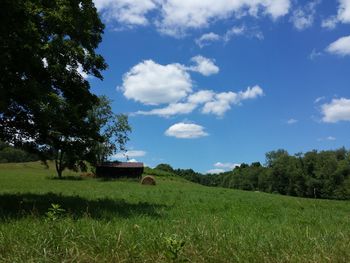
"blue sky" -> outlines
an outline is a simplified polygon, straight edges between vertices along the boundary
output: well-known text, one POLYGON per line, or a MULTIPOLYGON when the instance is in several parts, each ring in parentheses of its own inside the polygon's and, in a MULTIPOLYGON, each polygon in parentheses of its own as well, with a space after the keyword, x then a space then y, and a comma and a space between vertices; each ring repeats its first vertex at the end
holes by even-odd
POLYGON ((128 146, 128 157, 153 166, 159 163, 168 163, 177 168, 192 168, 200 172, 229 170, 236 164, 257 161, 264 163, 266 152, 282 148, 293 154, 314 149, 333 149, 344 146, 350 148, 350 0, 323 1, 265 0, 132 0, 93 0, 107 28, 98 51, 110 66, 104 73, 104 82, 89 77, 93 93, 106 95, 113 100, 113 110, 117 113, 127 113, 133 129, 128 146))

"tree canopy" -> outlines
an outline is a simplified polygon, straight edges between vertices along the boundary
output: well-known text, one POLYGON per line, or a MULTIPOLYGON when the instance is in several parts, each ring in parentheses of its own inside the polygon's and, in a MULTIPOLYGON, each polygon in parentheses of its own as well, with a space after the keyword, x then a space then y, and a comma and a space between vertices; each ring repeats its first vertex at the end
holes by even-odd
POLYGON ((90 139, 99 139, 98 127, 87 123, 87 112, 98 103, 98 98, 89 91, 90 87, 89 83, 83 76, 89 74, 102 80, 101 70, 107 68, 104 59, 94 51, 101 41, 104 27, 91 0, 3 0, 0 12, 0 139, 14 145, 25 144, 41 152, 44 145, 55 143, 60 138, 65 140, 90 139))

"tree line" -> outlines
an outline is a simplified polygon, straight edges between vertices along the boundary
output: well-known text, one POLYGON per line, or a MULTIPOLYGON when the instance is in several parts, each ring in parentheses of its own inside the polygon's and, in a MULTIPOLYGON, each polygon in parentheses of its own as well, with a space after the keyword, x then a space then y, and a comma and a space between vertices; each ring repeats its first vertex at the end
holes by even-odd
POLYGON ((350 152, 343 148, 335 150, 321 151, 314 150, 304 153, 299 153, 291 156, 286 150, 277 150, 266 153, 266 162, 263 166, 260 162, 255 162, 249 165, 244 163, 230 171, 218 174, 201 174, 196 172, 191 169, 173 169, 170 165, 162 164, 156 167, 159 169, 164 169, 193 182, 199 183, 203 185, 230 188, 253 191, 260 191, 285 195, 313 198, 342 199, 350 199, 350 152))

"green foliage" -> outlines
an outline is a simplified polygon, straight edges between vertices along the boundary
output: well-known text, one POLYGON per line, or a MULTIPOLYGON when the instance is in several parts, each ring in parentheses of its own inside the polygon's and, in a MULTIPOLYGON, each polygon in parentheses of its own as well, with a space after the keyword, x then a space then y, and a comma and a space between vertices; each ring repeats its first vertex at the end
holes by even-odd
POLYGON ((14 147, 0 141, 0 163, 11 163, 30 162, 39 160, 38 156, 35 155, 27 152, 21 149, 18 149, 14 147))
MULTIPOLYGON (((38 163, 24 163, 22 164, 0 164, 0 262, 7 262, 144 262, 171 262, 168 249, 164 237, 175 237, 176 243, 186 242, 178 254, 178 261, 195 262, 246 262, 259 263, 282 262, 350 262, 350 235, 349 220, 350 202, 331 200, 309 199, 213 187, 206 187, 180 179, 176 176, 168 177, 157 177, 157 186, 153 188, 144 187, 137 182, 123 181, 111 181, 103 182, 93 179, 87 179, 79 181, 55 181, 46 178, 55 174, 54 168, 46 169, 38 163), (51 204, 60 204, 66 211, 63 217, 53 223, 46 219, 46 213, 51 204)), ((72 175, 79 175, 70 171, 66 171, 72 175)))
MULTIPOLYGON (((37 153, 44 160, 54 158, 65 163, 62 167, 67 167, 73 169, 86 169, 83 160, 88 158, 88 149, 92 147, 92 142, 100 141, 99 127, 87 121, 87 112, 93 108, 98 102, 98 98, 90 92, 90 83, 79 73, 80 69, 85 73, 102 79, 101 71, 107 67, 102 57, 94 51, 101 41, 104 28, 92 0, 40 0, 36 1, 26 0, 3 0, 0 12, 1 21, 0 34, 0 139, 19 147, 25 147, 37 153)), ((59 177, 62 172, 60 164, 57 170, 59 177)))
POLYGON ((167 255, 172 261, 176 261, 179 259, 181 251, 182 251, 184 246, 185 246, 185 240, 179 237, 178 235, 174 234, 172 236, 166 237, 165 238, 164 237, 167 250, 167 255))
POLYGON ((266 154, 266 165, 265 167, 258 163, 252 163, 251 165, 243 164, 232 171, 214 175, 202 175, 191 172, 187 173, 180 169, 175 172, 176 174, 194 182, 209 186, 217 186, 254 191, 261 191, 286 195, 315 198, 342 199, 350 199, 350 189, 349 185, 350 175, 350 152, 342 148, 334 151, 312 151, 304 154, 300 153, 293 156, 289 155, 287 151, 283 150, 272 151, 266 154))
POLYGON ((51 206, 46 214, 46 219, 51 222, 56 221, 60 218, 61 218, 65 211, 65 209, 61 208, 62 207, 58 204, 51 204, 51 206))
POLYGON ((91 149, 91 154, 92 160, 89 161, 94 165, 107 161, 109 157, 119 151, 124 153, 126 150, 126 144, 129 140, 129 134, 132 130, 129 124, 128 120, 128 116, 123 114, 114 114, 112 110, 111 104, 111 100, 104 96, 101 96, 97 105, 88 113, 89 117, 88 118, 90 123, 95 125, 98 127, 101 137, 101 141, 96 141, 91 149))
POLYGON ((161 170, 167 172, 172 172, 175 170, 168 164, 160 164, 156 166, 155 169, 161 170))
POLYGON ((168 177, 175 176, 175 174, 171 172, 166 171, 159 169, 156 167, 157 168, 144 167, 144 174, 149 175, 165 177, 168 177))

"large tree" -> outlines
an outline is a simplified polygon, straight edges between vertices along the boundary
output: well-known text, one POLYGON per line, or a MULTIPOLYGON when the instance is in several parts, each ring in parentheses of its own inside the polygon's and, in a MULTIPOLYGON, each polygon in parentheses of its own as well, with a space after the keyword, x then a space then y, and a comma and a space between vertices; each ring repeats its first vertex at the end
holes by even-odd
POLYGON ((0 139, 15 145, 22 144, 27 144, 39 152, 44 152, 47 146, 56 145, 63 141, 72 141, 72 148, 79 149, 76 144, 100 139, 98 127, 87 122, 87 114, 98 102, 98 98, 89 91, 90 85, 83 75, 88 74, 97 78, 102 79, 100 71, 106 68, 104 60, 95 50, 101 42, 104 26, 100 20, 92 0, 2 0, 0 11, 0 139))

